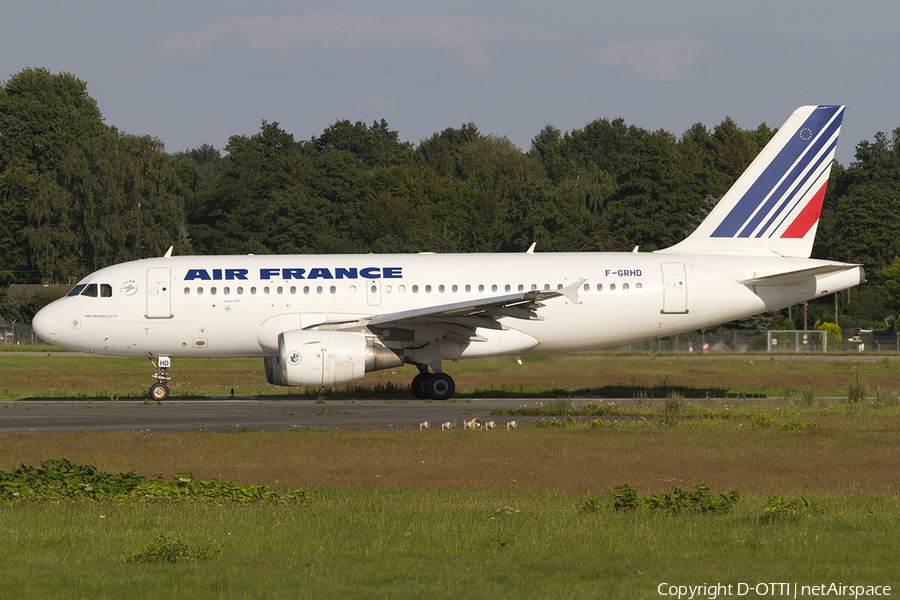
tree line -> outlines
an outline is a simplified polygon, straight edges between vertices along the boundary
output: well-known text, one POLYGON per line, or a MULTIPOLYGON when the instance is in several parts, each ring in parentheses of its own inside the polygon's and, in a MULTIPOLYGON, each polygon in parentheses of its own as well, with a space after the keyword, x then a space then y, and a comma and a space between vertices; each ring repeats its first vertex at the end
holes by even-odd
MULTIPOLYGON (((13 75, 0 86, 0 216, 0 292, 12 283, 73 283, 89 272, 117 262, 162 255, 172 245, 176 254, 522 252, 536 241, 538 251, 649 251, 675 244, 694 228, 776 132, 766 124, 742 130, 729 117, 710 129, 699 122, 678 137, 664 130, 650 131, 617 119, 598 119, 567 133, 547 124, 524 151, 503 136, 482 134, 473 122, 446 129, 414 145, 401 140, 383 119, 370 124, 340 119, 309 140, 298 140, 276 122, 263 121, 257 133, 232 136, 221 151, 209 145, 168 154, 159 140, 125 133, 104 122, 99 106, 87 91, 87 83, 72 75, 34 67, 13 75)), ((865 264, 870 280, 840 312, 860 326, 882 322, 900 307, 900 242, 894 232, 900 210, 900 128, 858 144, 855 161, 846 167, 834 164, 813 256, 865 264)))

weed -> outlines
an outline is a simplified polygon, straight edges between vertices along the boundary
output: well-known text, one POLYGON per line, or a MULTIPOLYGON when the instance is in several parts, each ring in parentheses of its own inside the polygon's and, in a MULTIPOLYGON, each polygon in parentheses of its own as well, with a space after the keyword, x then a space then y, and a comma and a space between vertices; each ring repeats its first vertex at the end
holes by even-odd
POLYGON ((31 500, 59 500, 65 498, 96 500, 110 499, 123 500, 144 500, 227 501, 243 503, 268 501, 301 502, 308 500, 308 493, 300 488, 281 495, 265 485, 239 485, 214 479, 196 479, 190 472, 178 473, 172 481, 167 481, 160 475, 148 479, 133 472, 112 474, 101 471, 90 465, 75 465, 65 459, 43 461, 39 468, 22 465, 10 473, 0 472, 0 499, 16 502, 31 500))
POLYGON ((793 500, 785 500, 782 495, 771 495, 768 499, 768 506, 765 510, 764 514, 759 519, 761 523, 770 523, 776 520, 786 518, 794 518, 805 515, 821 513, 825 511, 827 506, 805 498, 801 496, 793 500))
POLYGON ((635 491, 631 489, 627 483, 622 486, 614 488, 613 493, 613 509, 617 511, 622 510, 633 510, 639 507, 640 502, 635 491))
POLYGON ((676 487, 668 494, 663 494, 659 496, 649 495, 643 502, 650 509, 667 511, 675 513, 686 512, 712 513, 716 512, 727 513, 739 499, 739 492, 735 489, 727 495, 721 494, 713 497, 710 493, 710 488, 704 484, 695 484, 695 492, 686 492, 676 487))
POLYGON ((666 425, 676 425, 683 417, 683 413, 685 408, 684 397, 681 393, 671 392, 666 398, 663 404, 662 413, 661 424, 666 425))
POLYGON ((759 413, 751 416, 751 422, 750 429, 758 429, 769 428, 774 425, 774 418, 770 415, 766 413, 759 413))
POLYGON ((858 368, 854 368, 849 378, 847 385, 847 403, 854 404, 867 400, 870 388, 868 379, 860 372, 858 368))
POLYGON ((815 423, 811 423, 804 421, 800 421, 794 420, 786 423, 782 426, 784 429, 791 430, 801 430, 818 428, 818 424, 814 422, 815 423))
POLYGON ((878 385, 875 389, 875 393, 876 403, 882 406, 888 406, 893 407, 898 405, 898 398, 894 392, 878 385))
POLYGON ((727 513, 739 499, 739 492, 734 490, 728 494, 711 495, 709 486, 701 483, 694 486, 695 492, 687 492, 673 486, 670 493, 658 495, 650 495, 645 498, 638 497, 637 493, 626 484, 613 489, 613 510, 618 511, 635 510, 643 506, 651 510, 675 513, 727 513))
POLYGON ((597 499, 593 498, 590 498, 578 506, 579 512, 586 513, 594 513, 599 512, 602 507, 601 503, 597 499))
POLYGON ((815 401, 816 397, 816 389, 808 384, 800 389, 800 398, 802 403, 806 406, 812 406, 815 401))
POLYGON ((140 551, 124 557, 125 562, 136 563, 173 563, 194 560, 207 560, 213 558, 221 551, 221 547, 215 548, 205 544, 193 544, 180 539, 173 539, 165 534, 160 534, 155 540, 146 546, 140 551))

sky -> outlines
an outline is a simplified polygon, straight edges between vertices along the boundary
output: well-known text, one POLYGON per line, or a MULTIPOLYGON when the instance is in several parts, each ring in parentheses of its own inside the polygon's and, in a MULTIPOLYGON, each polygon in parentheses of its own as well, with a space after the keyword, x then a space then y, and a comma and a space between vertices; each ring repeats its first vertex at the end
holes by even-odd
POLYGON ((0 82, 30 66, 70 73, 87 82, 89 94, 97 101, 106 122, 129 134, 156 136, 170 153, 210 144, 222 150, 231 136, 257 134, 263 121, 276 122, 298 140, 314 138, 338 120, 373 122, 384 119, 402 140, 416 144, 447 128, 473 122, 481 133, 506 137, 525 152, 546 124, 567 133, 599 118, 618 118, 649 130, 663 129, 679 137, 698 121, 711 129, 729 115, 741 128, 780 127, 796 107, 807 104, 847 104, 837 158, 845 166, 854 160, 857 143, 900 127, 900 35, 900 3, 893 0, 758 0, 739 2, 703 0, 540 0, 491 0, 440 2, 427 0, 217 1, 0 0, 0 82))

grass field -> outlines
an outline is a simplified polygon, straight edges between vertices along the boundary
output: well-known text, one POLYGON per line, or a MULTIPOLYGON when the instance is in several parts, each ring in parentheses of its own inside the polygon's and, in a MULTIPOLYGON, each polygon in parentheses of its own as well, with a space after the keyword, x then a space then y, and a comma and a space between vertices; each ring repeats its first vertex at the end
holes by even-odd
MULTIPOLYGON (((862 374, 872 387, 900 390, 900 356, 850 355, 785 356, 781 355, 619 355, 587 354, 523 357, 524 365, 519 365, 510 357, 465 361, 444 364, 457 383, 457 397, 496 395, 554 397, 607 391, 631 397, 640 390, 673 389, 698 397, 730 395, 782 396, 809 386, 819 397, 844 395, 851 373, 862 374)), ((48 352, 36 354, 0 353, 0 399, 19 399, 28 397, 71 398, 146 397, 154 369, 148 359, 104 357, 71 353, 48 352)), ((367 374, 362 384, 324 390, 276 387, 266 383, 261 359, 176 359, 170 373, 174 377, 170 385, 172 397, 226 396, 233 387, 237 395, 271 397, 332 395, 365 397, 372 386, 387 387, 387 394, 409 397, 408 386, 417 371, 411 366, 367 374)))
MULTIPOLYGON (((416 431, 246 431, 239 433, 28 433, 0 436, 0 471, 61 457, 113 473, 134 471, 146 477, 191 472, 196 477, 308 490, 313 500, 303 504, 89 500, 0 502, 0 597, 307 598, 659 598, 658 585, 733 585, 777 582, 811 586, 826 584, 900 587, 900 434, 900 411, 893 391, 899 387, 894 360, 770 360, 766 357, 574 357, 525 359, 531 381, 522 384, 518 365, 488 361, 452 365, 465 393, 491 388, 570 389, 618 385, 637 391, 668 386, 770 396, 762 399, 635 400, 598 423, 577 424, 563 420, 513 431, 435 433, 416 431), (689 492, 700 482, 710 485, 713 496, 739 490, 740 498, 730 511, 705 513, 652 509, 612 510, 614 488, 627 483, 643 500, 679 488, 689 492), (162 535, 189 548, 212 549, 209 558, 168 563, 125 562, 162 535), (868 390, 856 402, 845 401, 854 379, 868 390)), ((83 397, 101 397, 147 375, 148 365, 103 358, 0 356, 1 396, 39 397, 46 380, 68 381, 77 370, 83 397)), ((213 395, 243 374, 255 377, 256 361, 176 361, 180 380, 213 395)))

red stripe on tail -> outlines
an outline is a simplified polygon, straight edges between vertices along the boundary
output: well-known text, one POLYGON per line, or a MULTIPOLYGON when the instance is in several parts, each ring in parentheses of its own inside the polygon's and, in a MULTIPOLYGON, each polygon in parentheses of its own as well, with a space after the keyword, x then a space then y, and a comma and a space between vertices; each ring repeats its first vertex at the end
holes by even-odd
POLYGON ((819 219, 826 189, 827 185, 827 180, 819 190, 785 231, 780 238, 803 238, 819 219))

